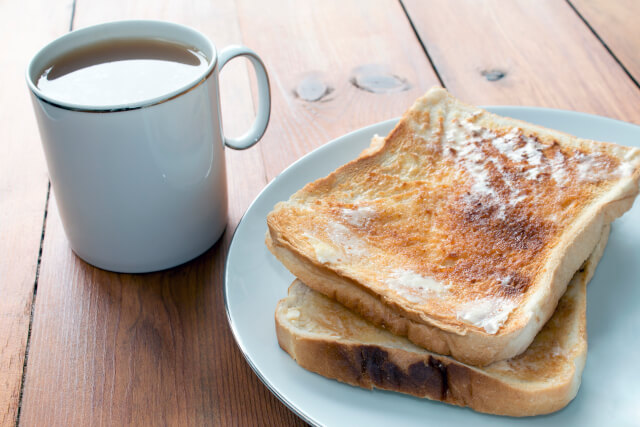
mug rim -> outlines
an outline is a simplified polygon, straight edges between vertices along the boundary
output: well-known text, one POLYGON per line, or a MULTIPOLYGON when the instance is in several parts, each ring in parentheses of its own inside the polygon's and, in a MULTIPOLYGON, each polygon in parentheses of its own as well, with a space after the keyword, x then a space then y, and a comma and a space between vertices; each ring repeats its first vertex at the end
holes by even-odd
POLYGON ((155 20, 121 20, 98 24, 71 31, 55 39, 39 49, 31 59, 26 69, 26 78, 28 86, 34 96, 46 103, 66 110, 99 113, 129 111, 149 107, 169 101, 186 93, 197 87, 208 79, 217 65, 217 50, 213 42, 201 32, 187 26, 167 21, 155 20), (192 80, 178 88, 164 94, 135 102, 117 104, 99 105, 81 104, 60 100, 48 95, 38 88, 34 80, 41 70, 35 68, 37 64, 43 62, 48 62, 75 49, 103 41, 131 38, 135 37, 169 41, 189 44, 207 54, 206 49, 210 49, 208 67, 192 80), (190 37, 193 43, 184 42, 157 29, 176 29, 180 34, 190 37), (57 53, 51 55, 51 51, 58 49, 57 53), (42 60, 48 56, 50 61, 42 60), (146 30, 150 34, 142 35, 146 30), (196 45, 200 41, 200 46, 196 45))

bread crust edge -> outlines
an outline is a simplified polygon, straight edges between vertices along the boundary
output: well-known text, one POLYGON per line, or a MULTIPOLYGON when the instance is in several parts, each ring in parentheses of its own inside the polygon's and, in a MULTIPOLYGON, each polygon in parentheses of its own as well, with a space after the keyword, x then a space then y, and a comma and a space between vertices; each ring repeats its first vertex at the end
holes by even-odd
POLYGON ((518 383, 510 383, 491 376, 480 368, 469 366, 438 354, 417 354, 406 350, 305 336, 294 332, 279 317, 282 300, 277 306, 275 318, 278 343, 301 367, 326 377, 351 385, 367 389, 375 388, 403 393, 460 406, 467 406, 476 411, 493 414, 518 417, 548 414, 562 409, 577 395, 587 354, 586 311, 586 286, 593 275, 606 245, 610 229, 606 225, 601 232, 601 237, 592 254, 579 272, 579 289, 574 293, 582 299, 578 316, 578 333, 580 338, 574 350, 573 366, 551 385, 547 387, 518 387, 518 383))

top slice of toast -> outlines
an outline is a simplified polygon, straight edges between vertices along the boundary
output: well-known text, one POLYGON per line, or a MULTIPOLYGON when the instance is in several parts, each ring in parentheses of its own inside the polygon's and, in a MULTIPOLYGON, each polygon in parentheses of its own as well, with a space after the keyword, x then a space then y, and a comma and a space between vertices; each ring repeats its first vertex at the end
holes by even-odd
POLYGON ((483 365, 515 356, 525 350, 553 312, 570 279, 595 247, 602 227, 632 207, 640 178, 640 149, 587 140, 498 115, 462 103, 442 89, 436 87, 415 102, 384 141, 326 177, 309 184, 279 205, 268 216, 267 246, 291 271, 309 286, 333 298, 369 320, 428 349, 471 364, 483 365))

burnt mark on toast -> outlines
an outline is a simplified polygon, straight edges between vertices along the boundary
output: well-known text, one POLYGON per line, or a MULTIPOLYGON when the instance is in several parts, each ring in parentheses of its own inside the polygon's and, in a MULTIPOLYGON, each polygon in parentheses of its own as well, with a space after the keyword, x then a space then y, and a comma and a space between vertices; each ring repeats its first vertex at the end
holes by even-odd
POLYGON ((499 285, 499 291, 503 296, 510 297, 514 297, 522 294, 526 292, 531 283, 531 278, 528 277, 518 272, 514 272, 509 276, 507 280, 501 281, 499 285))
POLYGON ((452 231, 450 236, 465 236, 465 239, 447 238, 445 244, 447 251, 441 254, 436 275, 440 280, 463 280, 469 285, 460 292, 475 292, 479 295, 490 294, 508 297, 516 297, 526 293, 533 282, 535 275, 535 268, 527 268, 546 247, 553 236, 555 230, 554 225, 524 210, 505 205, 502 210, 495 204, 487 203, 481 199, 470 201, 471 194, 467 192, 462 194, 449 211, 447 222, 442 228, 452 231), (469 246, 467 242, 473 242, 473 246, 469 246))
POLYGON ((356 353, 356 363, 360 368, 360 377, 369 379, 372 385, 378 388, 405 392, 420 396, 427 396, 433 399, 445 400, 448 392, 447 366, 431 355, 426 363, 422 361, 411 364, 406 371, 390 360, 388 352, 383 350, 376 346, 358 346, 356 353))
MULTIPOLYGON (((431 356, 430 355, 428 365, 433 371, 435 373, 439 373, 440 391, 441 400, 445 400, 448 392, 448 375, 447 366, 445 365, 439 360, 431 356)), ((410 365, 410 372, 414 367, 418 364, 410 365)))
POLYGON ((485 234, 497 240, 496 244, 503 244, 507 249, 516 250, 539 250, 545 245, 552 227, 551 224, 533 216, 529 216, 514 209, 505 208, 505 217, 498 216, 498 205, 484 203, 481 199, 471 203, 462 203, 456 216, 461 227, 485 234))
POLYGON ((492 230, 498 239, 506 243, 510 248, 522 250, 540 250, 546 244, 548 232, 550 227, 543 221, 533 218, 526 219, 521 217, 513 218, 509 221, 504 221, 492 230))

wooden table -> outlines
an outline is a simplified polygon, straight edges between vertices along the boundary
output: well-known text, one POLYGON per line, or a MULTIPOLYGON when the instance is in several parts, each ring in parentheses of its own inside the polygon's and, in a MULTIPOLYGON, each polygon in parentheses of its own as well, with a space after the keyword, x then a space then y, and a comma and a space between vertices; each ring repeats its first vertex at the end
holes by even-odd
MULTIPOLYGON (((3 0, 0 6, 0 228, 0 424, 5 425, 187 425, 290 425, 303 423, 264 387, 240 354, 227 324, 222 295, 224 258, 234 229, 249 203, 267 183, 293 161, 330 140, 352 130, 400 115, 413 100, 433 85, 442 85, 469 103, 541 106, 584 111, 640 124, 640 2, 633 0, 375 0, 285 1, 231 0, 178 2, 142 0, 3 0), (23 75, 28 58, 42 45, 67 31, 99 22, 131 18, 148 18, 174 21, 195 27, 210 36, 220 47, 237 42, 251 47, 262 56, 270 72, 273 100, 271 124, 261 143, 246 152, 227 151, 230 192, 229 224, 223 238, 204 255, 185 265, 165 272, 143 275, 114 274, 91 267, 73 255, 65 238, 49 183, 38 134, 23 75), (389 88, 380 91, 366 83, 372 77, 389 88)), ((226 67, 222 75, 224 122, 227 133, 239 134, 253 118, 252 76, 243 60, 226 67)))

